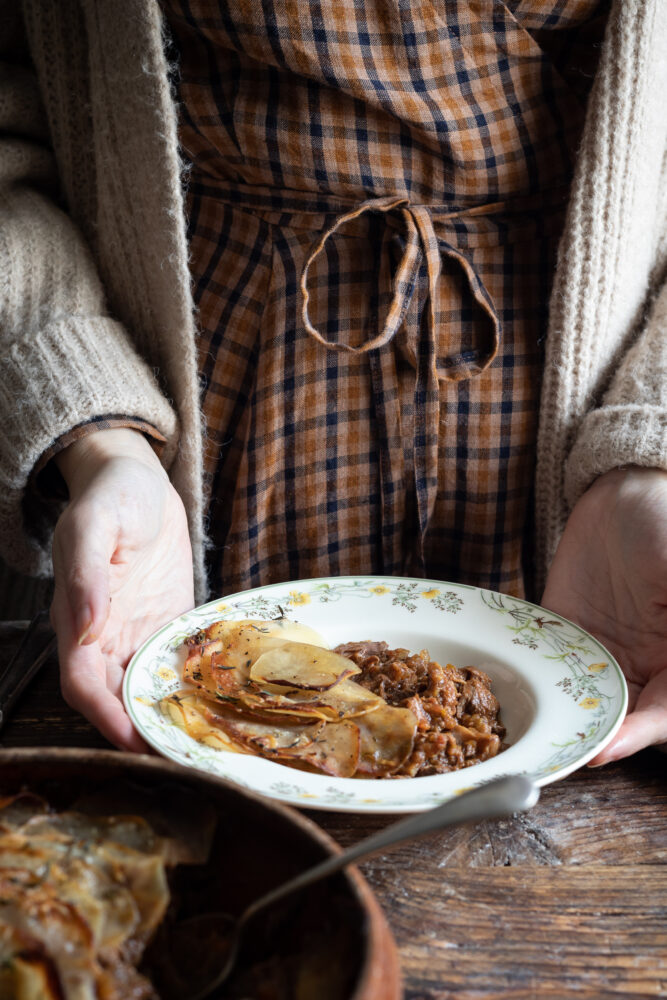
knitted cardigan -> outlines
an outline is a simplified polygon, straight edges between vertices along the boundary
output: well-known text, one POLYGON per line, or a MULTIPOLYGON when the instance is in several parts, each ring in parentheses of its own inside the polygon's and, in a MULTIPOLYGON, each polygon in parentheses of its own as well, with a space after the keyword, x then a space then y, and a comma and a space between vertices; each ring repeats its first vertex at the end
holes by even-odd
MULTIPOLYGON (((170 90, 158 0, 13 0, 0 0, 0 413, 0 541, 7 561, 36 576, 50 573, 49 539, 58 508, 31 489, 31 471, 55 438, 95 416, 137 416, 152 423, 168 439, 162 459, 188 511, 199 597, 205 595, 201 428, 193 315, 177 137, 177 116, 170 90)), ((589 104, 552 291, 541 402, 535 493, 537 573, 542 584, 571 507, 597 476, 623 464, 667 468, 667 290, 660 291, 667 261, 667 187, 666 183, 667 4, 660 0, 614 0, 589 104)))

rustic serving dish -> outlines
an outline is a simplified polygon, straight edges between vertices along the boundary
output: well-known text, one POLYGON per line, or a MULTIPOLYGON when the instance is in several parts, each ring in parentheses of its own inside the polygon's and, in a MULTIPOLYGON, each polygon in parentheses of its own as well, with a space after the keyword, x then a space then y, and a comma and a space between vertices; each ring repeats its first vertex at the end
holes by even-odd
MULTIPOLYGON (((142 800, 146 802, 147 819, 155 826, 155 802, 166 828, 157 832, 168 834, 183 828, 184 817, 189 821, 199 812, 215 825, 213 846, 207 867, 189 885, 191 908, 239 913, 253 899, 325 857, 341 851, 334 841, 311 821, 290 808, 244 790, 220 778, 158 758, 112 751, 65 748, 21 748, 0 750, 0 796, 26 788, 46 798, 57 809, 67 809, 84 795, 100 804, 99 812, 140 812, 142 800)), ((381 910, 359 871, 352 868, 304 891, 295 904, 281 913, 285 945, 278 941, 277 948, 295 946, 289 923, 297 937, 302 933, 306 913, 309 954, 314 949, 329 970, 342 970, 337 982, 329 974, 327 986, 333 1000, 400 1000, 401 990, 396 947, 381 910)), ((266 949, 269 937, 258 935, 256 947, 266 949)), ((246 961, 253 961, 251 941, 246 961)))

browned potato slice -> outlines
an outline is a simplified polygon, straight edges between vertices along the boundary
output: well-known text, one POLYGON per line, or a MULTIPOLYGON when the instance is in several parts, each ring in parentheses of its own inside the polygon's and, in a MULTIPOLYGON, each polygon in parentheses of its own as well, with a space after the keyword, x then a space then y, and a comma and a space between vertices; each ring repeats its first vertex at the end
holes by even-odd
POLYGON ((254 714, 260 712, 280 715, 284 715, 286 719, 293 717, 303 718, 304 721, 318 719, 326 721, 334 718, 334 713, 329 707, 321 705, 317 699, 304 698, 300 697, 301 692, 294 692, 294 698, 290 698, 282 694, 264 691, 253 687, 245 690, 239 703, 238 707, 254 714))
POLYGON ((66 992, 78 983, 94 981, 91 971, 93 963, 93 944, 91 932, 85 921, 75 909, 58 899, 54 886, 44 883, 26 889, 21 885, 17 885, 11 875, 6 876, 0 877, 0 891, 3 903, 3 925, 14 929, 18 934, 32 937, 35 941, 35 951, 46 951, 55 961, 60 979, 66 992))
POLYGON ((412 751, 418 722, 410 709, 398 708, 385 705, 356 720, 361 734, 360 756, 358 772, 375 777, 383 777, 396 771, 404 762, 412 751))
POLYGON ((283 645, 285 640, 262 637, 257 633, 243 633, 238 629, 226 637, 209 640, 191 647, 183 669, 183 679, 196 687, 213 692, 220 689, 221 694, 238 698, 238 692, 241 686, 247 683, 251 666, 254 661, 266 648, 276 644, 283 645))
POLYGON ((238 623, 231 621, 220 621, 214 623, 203 630, 196 637, 192 637, 188 642, 198 641, 209 642, 215 640, 219 640, 223 641, 228 637, 230 633, 238 629, 238 623))
POLYGON ((335 777, 352 777, 357 770, 360 752, 360 734, 358 725, 353 722, 345 721, 336 723, 329 723, 324 726, 321 732, 311 744, 303 748, 297 747, 276 752, 276 757, 287 761, 299 760, 335 777))
POLYGON ((5 994, 0 987, 0 997, 11 997, 17 1000, 58 1000, 62 995, 59 987, 54 965, 51 959, 46 956, 32 954, 24 957, 17 955, 8 962, 5 974, 8 978, 9 988, 5 994))
POLYGON ((192 692, 178 691, 162 699, 160 703, 160 710, 177 725, 184 730, 194 739, 219 749, 235 752, 239 752, 242 748, 237 744, 223 731, 211 725, 206 719, 204 714, 205 702, 192 692))
MULTIPOLYGON (((191 651, 184 666, 183 679, 197 688, 207 697, 240 704, 249 687, 249 659, 234 667, 229 661, 233 659, 225 648, 222 640, 215 640, 191 651)), ((255 689, 250 687, 250 694, 255 689)))
POLYGON ((211 661, 211 675, 213 683, 205 686, 208 693, 223 701, 239 702, 243 700, 244 693, 252 688, 249 682, 247 669, 227 665, 224 661, 225 652, 213 654, 211 661))
POLYGON ((183 679, 196 687, 218 692, 224 697, 239 699, 241 686, 247 683, 253 663, 265 653, 291 642, 291 635, 304 635, 317 641, 323 641, 312 630, 294 623, 281 620, 277 622, 252 621, 215 623, 188 642, 190 649, 184 668, 183 679))
POLYGON ((76 811, 67 811, 62 813, 41 814, 33 817, 21 827, 21 833, 25 833, 34 838, 42 835, 68 840, 110 840, 143 853, 161 854, 165 849, 166 841, 157 836, 147 821, 140 816, 133 815, 92 816, 76 811))
POLYGON ((347 677, 360 673, 360 668, 351 661, 327 649, 319 648, 310 644, 295 642, 289 642, 282 646, 264 652, 254 663, 250 670, 250 678, 258 684, 269 683, 275 685, 318 691, 328 690, 347 677))
POLYGON ((49 854, 42 844, 31 844, 30 850, 26 851, 26 839, 23 834, 17 832, 4 835, 0 840, 0 875, 11 868, 21 872, 21 881, 31 884, 30 873, 33 873, 33 881, 39 881, 38 874, 49 861, 49 854))
POLYGON ((367 690, 352 680, 344 679, 330 689, 320 693, 317 696, 318 701, 332 710, 336 719, 340 720, 353 718, 373 712, 385 704, 384 700, 379 696, 367 690))
POLYGON ((231 634, 221 641, 221 649, 215 652, 215 665, 221 668, 227 667, 239 669, 246 678, 249 674, 250 668, 257 658, 268 649, 284 645, 286 640, 278 636, 265 635, 257 630, 245 628, 231 634))
POLYGON ((183 669, 183 679, 197 687, 213 689, 215 685, 212 674, 212 656, 222 650, 223 646, 222 640, 215 640, 191 647, 183 669))
POLYGON ((383 699, 350 679, 344 678, 324 691, 294 687, 290 688, 269 682, 255 683, 256 690, 251 689, 244 693, 242 701, 255 709, 261 704, 265 710, 288 714, 303 714, 310 708, 327 721, 340 721, 370 712, 385 704, 383 699))
MULTIPOLYGON (((261 690, 251 683, 240 683, 234 671, 230 670, 216 675, 219 679, 219 683, 211 688, 200 687, 197 695, 209 705, 226 705, 242 712, 260 713, 266 711, 274 711, 280 714, 284 714, 287 718, 296 716, 312 720, 319 719, 323 720, 336 718, 334 711, 328 707, 321 708, 315 700, 292 699, 286 697, 281 693, 268 693, 261 690)), ((179 697, 193 694, 186 689, 176 693, 179 697)), ((173 720, 179 725, 178 715, 172 715, 173 720)), ((276 688, 276 692, 281 692, 285 689, 276 688)))
MULTIPOLYGON (((87 861, 73 854, 79 846, 75 840, 61 845, 43 835, 31 839, 29 850, 23 837, 23 852, 26 856, 26 868, 17 867, 21 857, 13 857, 0 842, 0 883, 5 878, 24 887, 27 894, 44 882, 44 871, 52 872, 51 865, 58 865, 49 876, 56 884, 57 898, 68 906, 74 907, 90 932, 92 942, 96 948, 119 948, 128 936, 136 930, 138 925, 138 910, 129 890, 112 879, 110 874, 94 863, 95 859, 90 855, 87 861)), ((79 855, 85 852, 79 848, 79 855)))
POLYGON ((0 798, 0 830, 15 828, 36 815, 48 812, 48 805, 45 799, 30 792, 23 791, 17 794, 0 798))
POLYGON ((223 621, 214 623, 202 631, 206 641, 217 639, 234 643, 241 638, 256 637, 260 639, 276 639, 286 642, 300 642, 322 647, 326 647, 324 640, 317 632, 309 627, 283 618, 274 620, 259 620, 223 621))
POLYGON ((231 643, 221 639, 217 639, 192 648, 185 662, 183 673, 183 679, 195 687, 226 700, 237 701, 241 699, 243 688, 248 685, 250 667, 254 653, 251 644, 243 643, 240 648, 235 642, 231 643))
POLYGON ((272 756, 279 751, 308 747, 325 725, 320 719, 315 723, 290 722, 266 720, 241 715, 221 709, 214 711, 207 709, 206 714, 208 721, 219 727, 237 743, 254 750, 264 756, 272 756))
POLYGON ((293 714, 303 715, 313 713, 330 722, 336 722, 356 717, 374 711, 384 703, 382 699, 356 684, 343 680, 331 689, 321 692, 298 689, 292 690, 264 684, 264 688, 259 694, 261 701, 253 702, 254 696, 244 696, 244 702, 258 708, 261 703, 265 711, 288 715, 293 714))

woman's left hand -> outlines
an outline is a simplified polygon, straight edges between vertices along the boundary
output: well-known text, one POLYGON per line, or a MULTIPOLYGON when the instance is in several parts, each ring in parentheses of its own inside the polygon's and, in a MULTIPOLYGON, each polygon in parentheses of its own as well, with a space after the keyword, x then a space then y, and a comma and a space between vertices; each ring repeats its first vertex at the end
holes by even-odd
POLYGON ((667 741, 667 472, 634 467, 607 473, 598 479, 578 501, 569 519, 550 570, 542 600, 544 606, 579 624, 601 641, 621 665, 629 687, 629 712, 615 738, 590 763, 598 766, 630 755, 650 745, 667 741))

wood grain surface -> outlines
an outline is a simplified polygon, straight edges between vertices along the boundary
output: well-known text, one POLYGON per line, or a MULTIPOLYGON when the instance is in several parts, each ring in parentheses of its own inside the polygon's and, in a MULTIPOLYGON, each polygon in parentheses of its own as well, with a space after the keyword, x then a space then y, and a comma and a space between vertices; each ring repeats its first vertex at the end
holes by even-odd
MULTIPOLYGON (((406 1000, 526 1000, 537 997, 594 1000, 667 996, 667 755, 650 749, 627 761, 597 769, 583 769, 544 790, 534 810, 503 820, 442 832, 374 858, 361 867, 387 917, 399 947, 406 1000)), ((109 746, 84 719, 67 707, 59 695, 57 663, 50 660, 23 697, 1 735, 1 746, 109 746)), ((394 821, 388 817, 312 811, 307 814, 344 847, 394 821)), ((0 624, 0 670, 23 634, 24 624, 0 624)))

